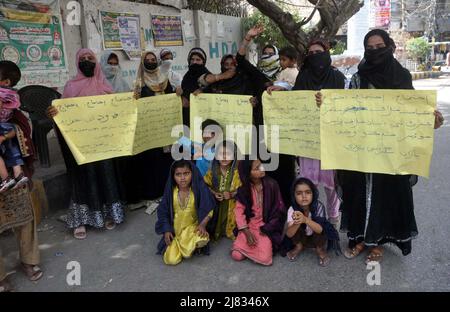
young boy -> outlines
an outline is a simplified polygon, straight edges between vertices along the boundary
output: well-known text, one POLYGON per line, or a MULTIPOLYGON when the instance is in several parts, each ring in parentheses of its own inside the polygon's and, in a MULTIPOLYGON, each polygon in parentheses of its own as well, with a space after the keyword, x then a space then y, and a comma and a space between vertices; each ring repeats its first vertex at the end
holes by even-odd
POLYGON ((220 125, 217 121, 211 119, 207 119, 201 124, 203 144, 193 142, 188 138, 184 136, 179 139, 178 143, 184 147, 190 149, 192 154, 195 161, 196 166, 200 172, 203 178, 211 167, 211 163, 215 156, 215 149, 214 145, 218 137, 220 137, 219 132, 223 133, 222 129, 220 125))
POLYGON ((16 128, 10 121, 13 115, 14 110, 20 108, 20 100, 17 92, 12 88, 20 81, 21 75, 20 69, 15 63, 8 61, 0 61, 0 174, 2 181, 0 185, 0 193, 4 192, 12 188, 16 189, 22 186, 28 182, 28 178, 24 174, 21 166, 25 164, 16 138, 16 128), (11 178, 7 168, 13 168, 14 178, 11 178), (6 165, 4 160, 6 160, 6 165))
POLYGON ((297 76, 299 72, 297 67, 297 63, 298 53, 294 48, 290 47, 286 47, 281 49, 279 53, 280 59, 280 63, 282 70, 277 76, 277 80, 273 84, 274 86, 278 86, 282 87, 287 90, 291 90, 295 83, 297 76))

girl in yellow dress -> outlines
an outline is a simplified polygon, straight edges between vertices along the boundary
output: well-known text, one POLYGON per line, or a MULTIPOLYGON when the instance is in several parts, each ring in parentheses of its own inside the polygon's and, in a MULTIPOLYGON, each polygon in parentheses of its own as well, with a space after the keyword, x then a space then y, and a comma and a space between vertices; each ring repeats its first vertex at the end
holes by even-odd
POLYGON ((236 227, 235 214, 235 210, 236 202, 235 197, 237 193, 237 189, 242 185, 239 176, 237 163, 238 161, 238 149, 235 143, 230 141, 222 141, 217 148, 215 158, 212 163, 211 168, 204 177, 205 182, 209 187, 216 199, 217 203, 217 212, 213 217, 210 223, 213 241, 219 240, 223 235, 234 241, 235 237, 233 232, 236 227))
POLYGON ((208 222, 212 217, 215 206, 214 198, 209 190, 203 181, 202 177, 195 165, 191 162, 186 160, 180 160, 174 162, 171 167, 170 176, 167 182, 163 198, 157 209, 158 219, 155 226, 156 233, 163 236, 158 246, 158 254, 162 254, 164 262, 169 265, 175 265, 181 262, 183 258, 190 258, 195 251, 201 249, 205 254, 209 254, 209 235, 206 229, 208 222))

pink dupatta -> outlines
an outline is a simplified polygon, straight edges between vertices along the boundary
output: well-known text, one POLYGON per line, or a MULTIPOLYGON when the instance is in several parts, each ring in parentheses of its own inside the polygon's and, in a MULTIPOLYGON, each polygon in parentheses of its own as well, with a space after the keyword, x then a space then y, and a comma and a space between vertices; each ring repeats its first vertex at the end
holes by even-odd
POLYGON ((87 96, 91 96, 109 94, 113 93, 113 89, 109 82, 108 82, 101 69, 101 67, 93 51, 89 49, 81 49, 77 52, 76 57, 77 75, 72 79, 67 82, 63 93, 62 98, 66 98, 87 96), (96 64, 93 77, 87 77, 83 75, 78 66, 79 61, 81 57, 86 55, 86 53, 94 57, 96 61, 96 64))

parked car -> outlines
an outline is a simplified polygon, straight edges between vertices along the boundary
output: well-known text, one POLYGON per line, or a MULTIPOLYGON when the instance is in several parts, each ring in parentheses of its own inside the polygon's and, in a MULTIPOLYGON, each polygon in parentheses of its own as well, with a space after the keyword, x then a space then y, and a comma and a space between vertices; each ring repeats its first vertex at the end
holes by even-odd
POLYGON ((447 67, 446 66, 445 60, 439 60, 441 61, 436 61, 433 63, 432 64, 431 70, 434 71, 441 71, 442 66, 443 67, 447 67))

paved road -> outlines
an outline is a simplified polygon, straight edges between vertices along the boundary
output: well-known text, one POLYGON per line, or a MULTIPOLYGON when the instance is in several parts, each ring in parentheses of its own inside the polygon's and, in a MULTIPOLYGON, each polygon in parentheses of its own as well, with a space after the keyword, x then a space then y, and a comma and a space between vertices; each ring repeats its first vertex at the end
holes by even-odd
MULTIPOLYGON (((291 264, 286 258, 276 257, 272 267, 264 267, 248 262, 236 263, 230 259, 229 250, 232 242, 225 240, 214 246, 212 255, 192 258, 175 267, 164 266, 160 256, 155 255, 155 247, 159 238, 154 234, 155 215, 149 216, 142 210, 127 213, 127 222, 111 232, 90 231, 86 241, 75 241, 55 215, 41 222, 39 235, 42 260, 45 276, 37 283, 28 282, 20 273, 11 274, 11 280, 19 291, 450 291, 450 143, 450 77, 437 79, 415 81, 416 89, 438 89, 439 108, 449 122, 436 133, 435 146, 430 179, 421 179, 414 189, 416 215, 420 236, 414 241, 412 254, 404 258, 398 249, 388 245, 381 268, 381 286, 369 286, 366 282, 367 271, 363 256, 349 262, 342 256, 333 258, 329 267, 323 269, 317 265, 317 257, 311 252, 303 253, 297 262, 291 264), (78 261, 81 265, 81 286, 68 286, 66 282, 67 271, 66 266, 69 261, 78 261)), ((9 269, 13 271, 17 256, 14 238, 10 235, 0 237, 0 242, 9 269)), ((345 235, 341 235, 342 241, 346 241, 345 235)))

